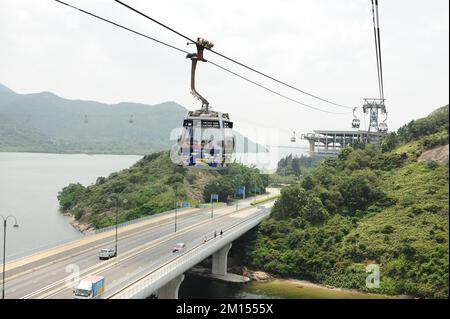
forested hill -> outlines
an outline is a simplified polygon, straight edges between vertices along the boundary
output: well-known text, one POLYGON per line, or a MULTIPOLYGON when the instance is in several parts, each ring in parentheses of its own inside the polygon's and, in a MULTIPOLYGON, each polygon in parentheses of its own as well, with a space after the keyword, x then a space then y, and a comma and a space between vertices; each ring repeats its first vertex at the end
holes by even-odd
POLYGON ((134 103, 122 103, 111 105, 91 101, 71 100, 65 99, 48 92, 32 94, 17 94, 5 87, 0 85, 0 150, 7 151, 20 151, 70 153, 105 153, 128 154, 146 154, 156 151, 170 148, 169 135, 172 129, 179 126, 187 112, 185 108, 173 102, 168 102, 152 106, 134 103))
MULTIPOLYGON (((92 101, 72 100, 65 99, 48 92, 44 92, 32 94, 19 94, 0 84, 0 151, 72 153, 138 154, 143 155, 163 150, 168 150, 174 142, 169 140, 171 131, 175 128, 179 128, 188 110, 175 102, 167 102, 155 105, 149 105, 134 103, 122 103, 110 105, 92 101)), ((236 133, 238 148, 244 145, 242 135, 236 133)), ((249 149, 256 148, 253 142, 249 141, 249 149)))
POLYGON ((426 118, 413 121, 387 136, 381 145, 368 145, 361 149, 347 148, 341 151, 338 157, 325 159, 318 168, 295 184, 284 188, 273 209, 271 218, 263 222, 252 235, 245 239, 245 262, 251 267, 283 276, 309 280, 333 286, 392 294, 402 294, 432 298, 448 298, 449 279, 449 184, 448 143, 449 139, 448 106, 439 109, 426 118), (366 283, 366 266, 372 263, 379 264, 381 273, 379 288, 367 288, 366 283))
POLYGON ((86 187, 79 184, 70 184, 61 191, 58 196, 60 206, 62 211, 74 216, 77 221, 85 227, 101 228, 115 223, 115 198, 120 198, 119 205, 119 221, 122 222, 170 210, 175 207, 175 198, 179 199, 177 203, 188 202, 192 208, 202 203, 209 203, 210 193, 219 194, 219 201, 225 202, 233 198, 235 191, 239 185, 246 185, 246 195, 249 196, 253 188, 257 187, 259 192, 263 191, 268 183, 267 175, 261 175, 258 169, 248 167, 235 163, 223 170, 215 171, 183 168, 172 163, 167 152, 161 152, 148 155, 131 167, 120 172, 114 173, 107 177, 99 177, 94 185, 86 187))

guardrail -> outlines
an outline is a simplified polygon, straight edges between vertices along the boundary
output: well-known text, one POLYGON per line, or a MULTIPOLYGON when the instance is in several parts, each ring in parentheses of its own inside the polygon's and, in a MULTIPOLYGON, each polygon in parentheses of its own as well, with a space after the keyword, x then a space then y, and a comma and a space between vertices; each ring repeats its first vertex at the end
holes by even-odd
POLYGON ((152 293, 166 284, 171 280, 191 268, 195 265, 237 238, 250 229, 256 226, 262 220, 270 215, 270 210, 266 209, 261 213, 259 213, 245 220, 232 225, 224 230, 224 234, 215 236, 212 234, 205 243, 202 239, 195 240, 195 246, 190 250, 182 254, 175 257, 162 257, 144 270, 138 270, 125 280, 131 280, 132 277, 137 277, 134 282, 117 291, 110 294, 108 298, 119 298, 124 299, 147 298, 152 293), (155 269, 150 269, 159 263, 164 263, 155 269))
MULTIPOLYGON (((23 251, 7 256, 8 262, 9 263, 13 262, 22 258, 34 255, 34 254, 41 253, 47 250, 54 249, 90 236, 96 235, 101 233, 115 229, 116 225, 111 225, 94 231, 83 234, 85 236, 78 238, 72 238, 68 239, 47 244, 37 247, 23 251)), ((171 210, 160 213, 154 214, 125 222, 118 225, 118 229, 119 228, 151 219, 156 217, 169 215, 175 213, 175 209, 171 210)), ((220 202, 218 203, 214 203, 214 208, 220 208, 228 205, 225 203, 220 202)), ((188 208, 179 208, 177 212, 182 212, 190 209, 194 209, 196 207, 190 207, 188 208)), ((210 207, 205 208, 201 207, 199 209, 202 211, 207 211, 210 207)))
MULTIPOLYGON (((157 213, 139 218, 131 220, 118 224, 117 227, 118 228, 124 227, 133 224, 149 220, 156 217, 157 216, 163 216, 173 214, 175 213, 175 209, 171 210, 160 213, 157 213)), ((103 228, 97 229, 93 232, 93 234, 97 234, 112 230, 116 228, 116 224, 109 226, 103 228)), ((192 208, 180 208, 179 207, 178 212, 179 213, 192 208)))
MULTIPOLYGON (((28 256, 65 245, 78 240, 109 231, 114 230, 116 226, 112 225, 90 232, 84 233, 82 237, 78 238, 72 238, 68 239, 47 244, 23 251, 7 256, 8 262, 12 262, 22 258, 28 256)), ((167 215, 174 214, 175 209, 171 210, 146 216, 118 224, 118 228, 145 221, 154 218, 167 215)), ((189 207, 185 208, 179 208, 178 213, 191 209, 195 209, 197 207, 189 207)), ((215 203, 215 208, 221 208, 227 205, 224 203, 215 203)), ((208 211, 209 207, 199 207, 200 212, 204 212, 208 211)))
MULTIPOLYGON (((175 213, 175 209, 172 210, 159 213, 158 213, 131 220, 118 224, 118 228, 141 222, 152 219, 152 218, 174 214, 175 213)), ((94 234, 97 234, 115 229, 117 225, 112 225, 99 229, 95 230, 94 234)), ((187 207, 185 208, 178 208, 177 212, 179 213, 190 209, 194 209, 197 207, 187 207)), ((225 206, 225 203, 217 203, 217 208, 219 208, 225 206)), ((203 203, 198 209, 203 209, 210 208, 207 206, 203 206, 202 207, 203 203)), ((210 205, 208 204, 203 204, 205 205, 210 205)))

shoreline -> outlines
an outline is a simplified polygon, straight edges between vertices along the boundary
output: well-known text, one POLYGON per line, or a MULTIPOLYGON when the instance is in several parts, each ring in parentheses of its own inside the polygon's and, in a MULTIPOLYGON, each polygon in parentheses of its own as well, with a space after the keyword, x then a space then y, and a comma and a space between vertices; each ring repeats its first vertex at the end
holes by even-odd
POLYGON ((330 291, 334 291, 346 293, 357 294, 362 294, 374 296, 384 297, 387 299, 413 299, 413 296, 401 295, 389 295, 380 293, 376 293, 347 288, 337 287, 327 285, 299 279, 291 278, 281 277, 262 271, 255 271, 249 270, 248 272, 252 281, 261 283, 280 282, 280 283, 295 286, 298 288, 312 288, 325 290, 330 291))
POLYGON ((358 294, 362 294, 375 296, 384 297, 387 299, 410 299, 414 297, 403 295, 390 295, 379 293, 368 292, 355 289, 336 287, 315 283, 309 281, 289 278, 274 278, 269 281, 280 281, 278 282, 294 285, 300 288, 305 288, 303 287, 321 289, 331 291, 335 291, 347 293, 358 294))
POLYGON ((62 213, 63 216, 68 218, 69 220, 69 224, 75 229, 84 235, 87 235, 95 231, 94 227, 90 224, 82 223, 76 220, 74 216, 69 213, 62 213))
POLYGON ((356 289, 337 287, 332 286, 313 282, 305 280, 298 279, 286 277, 282 277, 258 270, 244 270, 244 275, 250 276, 251 282, 264 283, 278 282, 280 283, 294 286, 298 288, 310 288, 347 293, 354 294, 363 294, 373 296, 384 297, 387 299, 414 299, 414 296, 402 295, 391 295, 380 293, 369 292, 356 289))

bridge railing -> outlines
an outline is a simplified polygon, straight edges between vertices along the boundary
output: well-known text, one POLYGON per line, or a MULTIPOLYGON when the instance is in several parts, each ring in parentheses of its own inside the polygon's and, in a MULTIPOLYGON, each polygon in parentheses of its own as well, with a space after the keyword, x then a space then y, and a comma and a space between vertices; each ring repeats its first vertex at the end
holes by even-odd
MULTIPOLYGON (((89 232, 83 234, 84 236, 80 238, 70 238, 63 240, 54 242, 39 246, 26 250, 15 253, 7 256, 8 262, 12 262, 21 258, 25 256, 29 256, 33 254, 38 253, 45 251, 49 249, 53 249, 87 237, 110 231, 115 229, 116 225, 112 225, 89 232)), ((175 209, 163 212, 142 217, 118 224, 118 228, 120 228, 148 220, 150 220, 157 217, 170 215, 175 213, 175 209)), ((191 209, 195 209, 195 207, 190 207, 186 208, 178 208, 178 213, 181 213, 187 210, 191 209)), ((215 203, 214 206, 220 208, 227 205, 224 203, 215 203)), ((199 208, 201 212, 209 210, 202 206, 199 208)))
MULTIPOLYGON (((171 215, 175 213, 175 209, 171 210, 160 213, 157 213, 139 218, 131 220, 118 224, 118 228, 145 221, 157 217, 171 215)), ((116 228, 116 225, 111 225, 94 231, 93 234, 97 234, 105 232, 112 230, 116 228)), ((180 213, 190 209, 195 209, 195 207, 187 207, 185 208, 178 208, 177 212, 180 213)), ((217 203, 217 208, 225 206, 225 204, 223 203, 217 203)), ((205 207, 200 205, 199 209, 205 209, 205 207)))
MULTIPOLYGON (((170 255, 163 256, 143 269, 138 270, 128 276, 121 283, 128 281, 135 281, 133 283, 121 288, 115 292, 111 293, 108 298, 121 298, 128 299, 149 297, 141 294, 145 291, 148 291, 148 286, 153 286, 153 292, 161 287, 175 277, 172 273, 184 272, 191 268, 200 261, 205 259, 210 256, 212 250, 216 251, 220 249, 228 243, 241 236, 243 232, 242 228, 250 229, 257 225, 262 219, 266 218, 270 215, 270 211, 268 210, 261 213, 258 213, 246 219, 233 224, 224 229, 223 235, 217 234, 214 237, 214 232, 208 233, 206 242, 201 238, 194 241, 194 248, 174 257, 170 255)), ((110 286, 107 290, 114 291, 120 284, 119 282, 114 286, 110 286)))

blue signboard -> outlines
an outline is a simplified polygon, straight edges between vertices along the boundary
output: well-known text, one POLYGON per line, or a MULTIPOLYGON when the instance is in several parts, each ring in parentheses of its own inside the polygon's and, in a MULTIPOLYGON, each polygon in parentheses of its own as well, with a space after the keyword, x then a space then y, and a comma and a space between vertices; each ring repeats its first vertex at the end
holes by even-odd
POLYGON ((189 205, 190 207, 189 202, 182 202, 181 205, 181 207, 186 208, 184 207, 189 207, 189 205))
POLYGON ((211 201, 214 200, 218 201, 219 199, 219 198, 218 194, 211 194, 211 201))
POLYGON ((245 186, 241 186, 237 189, 236 194, 237 195, 244 195, 245 193, 245 186))
POLYGON ((252 192, 255 193, 260 193, 261 192, 261 188, 257 187, 253 188, 252 192))

